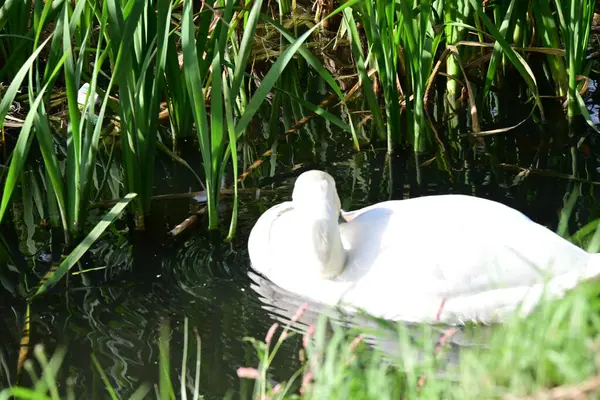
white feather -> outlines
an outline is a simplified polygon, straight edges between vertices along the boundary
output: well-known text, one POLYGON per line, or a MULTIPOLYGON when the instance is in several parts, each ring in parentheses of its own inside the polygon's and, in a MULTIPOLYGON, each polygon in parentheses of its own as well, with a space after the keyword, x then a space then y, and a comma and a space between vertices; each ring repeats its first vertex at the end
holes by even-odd
POLYGON ((442 322, 454 324, 466 321, 498 322, 519 308, 523 316, 530 313, 546 293, 552 297, 560 297, 582 280, 597 277, 600 273, 600 255, 588 253, 513 209, 496 202, 464 195, 443 195, 384 202, 341 215, 347 222, 338 225, 340 205, 333 177, 321 171, 308 171, 296 180, 292 201, 277 205, 265 212, 256 223, 250 235, 248 246, 252 267, 283 289, 327 305, 340 305, 349 309, 361 309, 375 316, 389 319, 419 322, 442 322))

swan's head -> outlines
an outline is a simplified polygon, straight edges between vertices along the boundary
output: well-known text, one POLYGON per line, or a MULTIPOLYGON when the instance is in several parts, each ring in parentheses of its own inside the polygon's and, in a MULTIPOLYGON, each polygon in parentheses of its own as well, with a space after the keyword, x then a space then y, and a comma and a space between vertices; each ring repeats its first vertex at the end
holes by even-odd
POLYGON ((335 182, 332 176, 325 172, 317 170, 312 170, 303 173, 298 177, 295 183, 292 195, 292 199, 295 209, 301 210, 313 214, 328 215, 336 218, 340 215, 341 203, 336 188, 335 182))

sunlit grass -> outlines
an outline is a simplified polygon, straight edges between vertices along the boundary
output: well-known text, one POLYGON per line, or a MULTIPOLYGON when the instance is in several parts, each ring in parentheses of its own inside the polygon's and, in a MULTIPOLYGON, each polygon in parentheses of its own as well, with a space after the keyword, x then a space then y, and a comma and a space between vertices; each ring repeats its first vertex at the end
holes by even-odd
MULTIPOLYGON (((295 340, 296 333, 289 328, 302 317, 302 308, 293 316, 288 316, 290 323, 284 327, 274 324, 263 339, 247 339, 257 352, 258 364, 237 369, 240 379, 251 383, 251 394, 241 390, 242 398, 263 399, 291 399, 295 398, 318 399, 439 399, 519 398, 525 396, 557 396, 561 393, 568 399, 583 395, 593 396, 600 393, 600 383, 597 376, 600 372, 600 286, 597 281, 581 285, 561 300, 542 303, 530 317, 509 319, 505 324, 485 327, 468 325, 456 333, 442 326, 411 326, 381 322, 380 328, 344 328, 337 322, 321 317, 316 325, 302 328, 301 367, 284 381, 273 381, 271 368, 280 348, 286 341, 295 340), (390 340, 394 351, 386 351, 374 346, 378 337, 390 340)), ((152 382, 144 382, 130 398, 154 398, 159 399, 184 398, 201 398, 203 391, 199 381, 202 354, 199 335, 189 344, 189 328, 187 321, 183 324, 184 348, 170 347, 171 326, 166 319, 160 326, 158 364, 160 380, 152 391, 152 382), (169 359, 174 352, 181 352, 183 364, 176 371, 169 359), (195 350, 196 362, 188 366, 188 354, 195 350), (190 383, 185 376, 195 377, 190 383)), ((35 372, 31 360, 25 361, 25 370, 30 376, 34 385, 30 387, 12 387, 0 392, 0 400, 12 395, 15 399, 37 398, 73 398, 75 387, 58 383, 58 370, 68 350, 59 350, 47 362, 40 347, 32 353, 42 374, 35 372)), ((109 379, 92 353, 91 358, 104 385, 99 394, 116 398, 109 379)), ((68 375, 60 374, 61 379, 68 379, 68 375)), ((242 388, 248 386, 240 382, 242 388)))
POLYGON ((298 374, 283 382, 273 382, 266 379, 272 361, 282 340, 290 340, 287 326, 280 333, 279 339, 270 331, 265 342, 253 342, 261 361, 257 368, 243 368, 237 371, 241 378, 256 381, 253 399, 270 398, 292 398, 297 389, 306 399, 419 399, 451 398, 456 399, 513 398, 562 392, 574 395, 600 391, 600 386, 594 383, 600 370, 600 318, 599 283, 584 284, 562 300, 543 303, 535 313, 524 319, 516 317, 505 324, 488 327, 469 326, 457 334, 447 329, 445 335, 439 333, 444 327, 396 325, 385 322, 383 330, 347 329, 321 319, 316 327, 308 328, 303 339, 305 361, 298 374), (390 338, 390 330, 395 331, 393 353, 375 349, 368 342, 383 334, 385 338, 390 338), (462 345, 451 345, 453 334, 461 336, 462 345))

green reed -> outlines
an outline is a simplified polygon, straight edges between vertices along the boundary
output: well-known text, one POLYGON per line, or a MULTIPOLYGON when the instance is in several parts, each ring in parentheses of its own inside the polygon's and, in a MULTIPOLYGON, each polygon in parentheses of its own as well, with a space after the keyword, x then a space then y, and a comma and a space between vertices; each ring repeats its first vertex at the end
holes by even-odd
POLYGON ((153 186, 154 168, 158 128, 158 118, 160 103, 163 96, 165 66, 169 43, 168 36, 171 29, 171 0, 162 0, 150 1, 140 0, 127 4, 130 10, 126 9, 126 3, 118 0, 106 0, 109 17, 106 38, 111 41, 111 58, 115 64, 121 62, 121 69, 114 75, 119 91, 119 101, 121 141, 126 182, 126 190, 140 194, 140 199, 134 205, 136 225, 140 229, 144 229, 144 217, 149 214, 153 186))
MULTIPOLYGON (((547 79, 555 86, 556 96, 568 96, 568 117, 572 118, 580 112, 592 124, 578 89, 582 88, 583 78, 590 72, 591 62, 585 60, 589 39, 594 2, 586 1, 582 3, 556 0, 550 3, 535 2, 529 5, 518 1, 490 2, 485 5, 475 0, 454 0, 418 1, 398 0, 391 2, 360 2, 350 10, 345 10, 344 29, 351 43, 357 73, 361 81, 366 105, 371 113, 373 130, 387 138, 389 152, 398 145, 411 144, 415 153, 427 149, 426 143, 432 143, 430 126, 436 122, 427 119, 426 109, 433 94, 426 92, 433 81, 440 74, 432 67, 438 62, 446 64, 446 97, 456 99, 459 94, 458 85, 476 81, 484 83, 475 88, 473 100, 481 111, 492 93, 502 87, 505 75, 517 72, 527 88, 526 95, 536 104, 540 117, 545 118, 538 86, 538 80, 547 79), (548 76, 535 76, 528 54, 533 51, 545 53, 548 76), (459 57, 465 65, 473 61, 474 68, 460 70, 459 57), (380 83, 382 96, 374 92, 373 79, 380 83), (372 79, 367 74, 368 66, 376 70, 372 79), (529 29, 533 22, 538 29, 529 29), (452 56, 447 56, 447 50, 452 50, 452 56), (398 139, 405 134, 405 140, 398 139)), ((475 125, 471 128, 476 132, 480 127, 475 125)), ((451 109, 457 106, 453 100, 451 109)))
MULTIPOLYGON (((340 20, 339 32, 348 38, 366 106, 371 115, 372 140, 386 140, 389 153, 399 146, 409 147, 418 154, 436 141, 444 149, 433 128, 443 116, 431 119, 437 89, 451 97, 450 111, 456 111, 461 85, 474 85, 473 93, 468 90, 470 112, 482 111, 495 90, 502 87, 505 75, 517 72, 543 119, 538 82, 545 77, 535 76, 528 53, 542 50, 557 96, 568 96, 568 117, 581 113, 591 123, 579 90, 592 65, 585 60, 594 2, 587 0, 581 5, 565 0, 545 3, 535 0, 530 8, 518 1, 480 3, 476 0, 370 1, 349 0, 313 26, 295 25, 295 1, 279 2, 278 16, 270 16, 263 0, 242 2, 221 0, 214 6, 194 10, 192 2, 180 0, 105 0, 101 2, 56 0, 47 2, 5 1, 0 8, 0 53, 7 61, 0 69, 2 82, 11 82, 0 103, 0 128, 15 99, 28 105, 28 114, 5 173, 0 218, 4 217, 14 191, 18 189, 32 142, 39 144, 44 164, 43 180, 48 190, 45 207, 53 225, 63 227, 68 243, 81 238, 89 204, 98 198, 106 184, 118 198, 129 192, 138 194, 132 204, 136 227, 141 230, 150 211, 157 148, 168 154, 168 139, 176 154, 180 138, 195 133, 200 149, 207 193, 208 227, 214 229, 219 225, 218 204, 224 177, 231 173, 237 191, 238 160, 244 134, 257 112, 270 101, 270 126, 275 133, 282 108, 286 132, 311 111, 349 132, 357 149, 360 144, 349 112, 346 122, 310 102, 298 80, 310 67, 346 107, 338 79, 324 68, 321 60, 305 46, 321 28, 340 20), (266 63, 264 74, 253 74, 256 29, 275 31, 280 45, 277 57, 266 63), (56 123, 54 95, 66 97, 66 130, 56 123), (116 167, 125 177, 121 190, 118 183, 110 182, 107 171, 116 167), (55 152, 56 138, 66 137, 66 160, 55 152), (82 106, 77 100, 78 89, 87 81, 90 93, 82 106), (28 17, 27 24, 15 24, 18 15, 28 17), (286 16, 291 15, 291 29, 283 27, 286 16), (105 171, 98 184, 99 163, 105 171), (158 118, 168 110, 168 122, 158 118), (99 94, 100 104, 96 106, 93 94, 99 94), (109 130, 116 130, 116 138, 109 138, 109 130), (17 93, 23 85, 27 89, 22 96, 17 93), (536 31, 526 28, 535 21, 536 31), (436 85, 441 77, 446 85, 436 85), (163 98, 167 107, 161 110, 163 98)), ((235 195, 229 237, 236 233, 237 199, 235 195)), ((268 146, 275 146, 276 136, 267 137, 268 146)), ((480 129, 473 118, 472 131, 480 129)))
POLYGON ((560 33, 564 42, 568 75, 568 115, 571 119, 581 112, 587 114, 585 105, 578 91, 580 84, 579 75, 587 76, 591 68, 591 63, 586 60, 587 50, 589 43, 590 29, 595 6, 596 2, 591 0, 578 1, 572 0, 555 0, 554 3, 558 20, 557 24, 560 28, 560 33))
MULTIPOLYGON (((465 25, 469 22, 472 12, 468 0, 451 1, 445 0, 439 0, 434 2, 434 10, 439 14, 443 16, 445 27, 445 33, 446 37, 445 42, 446 45, 455 45, 466 38, 467 29, 465 25)), ((460 68, 455 57, 449 57, 446 62, 446 72, 449 78, 446 84, 446 97, 453 102, 460 94, 458 80, 461 76, 460 68)))
MULTIPOLYGON (((254 116, 264 104, 266 98, 279 80, 287 66, 296 54, 300 54, 330 85, 342 100, 342 92, 331 76, 316 59, 303 45, 323 21, 315 25, 297 38, 289 35, 281 26, 260 13, 262 4, 261 0, 255 1, 250 9, 242 12, 249 12, 239 44, 235 36, 235 29, 242 19, 234 13, 234 1, 224 0, 221 4, 221 12, 214 22, 213 32, 199 32, 198 41, 194 43, 195 34, 191 3, 184 1, 181 31, 183 55, 183 68, 187 86, 204 89, 188 91, 193 112, 206 180, 207 201, 209 229, 215 229, 218 225, 217 207, 222 181, 228 161, 231 159, 235 177, 237 177, 237 142, 243 135, 254 116), (252 41, 259 17, 272 24, 291 43, 270 67, 257 88, 247 100, 245 90, 242 86, 249 61, 252 41), (206 94, 210 90, 210 120, 206 109, 206 94), (204 49, 206 55, 199 54, 198 49, 204 49)), ((213 14, 203 11, 199 15, 201 29, 213 20, 213 14)), ((235 196, 233 214, 230 227, 229 238, 234 234, 237 214, 237 196, 235 196)), ((353 5, 357 1, 350 1, 333 12, 328 18, 353 5)), ((233 189, 237 191, 237 179, 233 189)))
MULTIPOLYGON (((0 220, 4 216, 12 195, 21 177, 34 135, 40 148, 47 176, 48 193, 47 197, 50 211, 55 208, 60 216, 60 223, 65 233, 68 244, 81 238, 87 215, 87 208, 93 189, 93 179, 104 117, 110 96, 105 96, 97 115, 95 115, 92 94, 96 92, 98 76, 108 55, 108 48, 104 48, 103 40, 109 13, 108 2, 104 2, 101 11, 93 8, 84 0, 78 0, 73 10, 68 2, 63 2, 55 21, 49 20, 53 2, 47 2, 36 19, 37 23, 32 29, 34 51, 13 80, 0 105, 1 124, 26 74, 29 78, 28 91, 30 108, 12 154, 9 170, 4 184, 2 202, 0 206, 0 220), (48 91, 54 84, 60 73, 63 77, 66 87, 67 109, 69 118, 66 131, 67 144, 65 166, 55 150, 53 127, 44 101, 48 91), (83 67, 89 56, 87 48, 91 39, 92 19, 98 17, 99 31, 89 93, 81 109, 78 103, 77 92, 82 82, 83 67), (50 41, 50 55, 46 61, 45 66, 41 66, 37 56, 50 41), (43 31, 50 22, 55 22, 54 32, 38 47, 43 31), (85 30, 75 35, 78 26, 84 26, 85 30), (74 48, 73 41, 79 46, 74 48)), ((116 60, 113 77, 108 84, 107 93, 111 89, 114 77, 120 71, 121 59, 116 60)), ((126 50, 122 42, 118 48, 122 54, 126 50)))

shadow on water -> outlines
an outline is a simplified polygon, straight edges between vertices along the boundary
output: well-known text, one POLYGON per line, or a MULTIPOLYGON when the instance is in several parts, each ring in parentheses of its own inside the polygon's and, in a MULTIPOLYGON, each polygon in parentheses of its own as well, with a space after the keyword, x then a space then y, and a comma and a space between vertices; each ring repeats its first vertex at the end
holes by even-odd
MULTIPOLYGON (((597 185, 578 182, 572 178, 600 182, 598 140, 586 131, 576 137, 566 136, 564 125, 551 122, 543 126, 527 123, 508 133, 487 138, 478 144, 464 137, 458 147, 447 151, 450 171, 440 169, 437 160, 420 167, 421 183, 417 183, 415 159, 409 152, 387 157, 383 149, 366 148, 355 153, 347 136, 316 120, 298 135, 279 145, 277 155, 267 160, 245 183, 246 187, 260 187, 274 189, 262 191, 258 200, 254 195, 242 194, 237 237, 230 244, 204 231, 205 220, 175 239, 167 237, 166 232, 184 220, 199 205, 188 199, 154 202, 154 215, 145 236, 130 237, 121 223, 93 247, 87 266, 91 268, 106 267, 92 273, 92 279, 70 278, 68 287, 55 290, 32 304, 31 343, 44 343, 49 352, 60 344, 69 346, 63 372, 73 375, 79 398, 104 397, 103 386, 89 355, 94 352, 120 398, 131 394, 143 381, 156 382, 158 375, 158 328, 160 319, 171 318, 171 364, 179 375, 183 345, 183 318, 187 315, 191 327, 196 327, 202 339, 202 359, 201 392, 207 399, 222 398, 226 392, 241 387, 235 370, 242 366, 257 366, 257 360, 253 348, 241 339, 248 336, 261 339, 275 321, 286 322, 303 301, 278 290, 256 276, 247 276, 250 268, 246 245, 253 224, 264 209, 289 198, 294 178, 304 169, 312 167, 325 169, 335 177, 344 209, 351 210, 380 201, 446 193, 463 193, 496 200, 522 211, 536 221, 556 230, 559 214, 574 189, 580 193, 572 215, 570 231, 600 216, 597 185), (517 167, 532 168, 534 172, 525 172, 517 167)), ((0 387, 14 376, 25 305, 3 289, 0 293, 1 344, 0 387)), ((157 171, 163 178, 156 183, 155 194, 195 191, 193 179, 185 169, 164 159, 157 163, 157 171)), ((11 250, 16 256, 12 258, 4 255, 11 269, 25 263, 39 272, 48 267, 40 255, 48 248, 47 235, 33 235, 38 257, 22 256, 31 253, 15 233, 11 250)), ((287 379, 298 367, 299 340, 287 340, 274 361, 272 380, 287 379)), ((301 332, 315 320, 319 307, 313 304, 295 328, 301 332)), ((372 346, 394 353, 394 339, 371 338, 372 346)), ((522 115, 501 120, 503 126, 516 124, 522 115)), ((339 323, 352 324, 361 323, 338 315, 339 323)))

